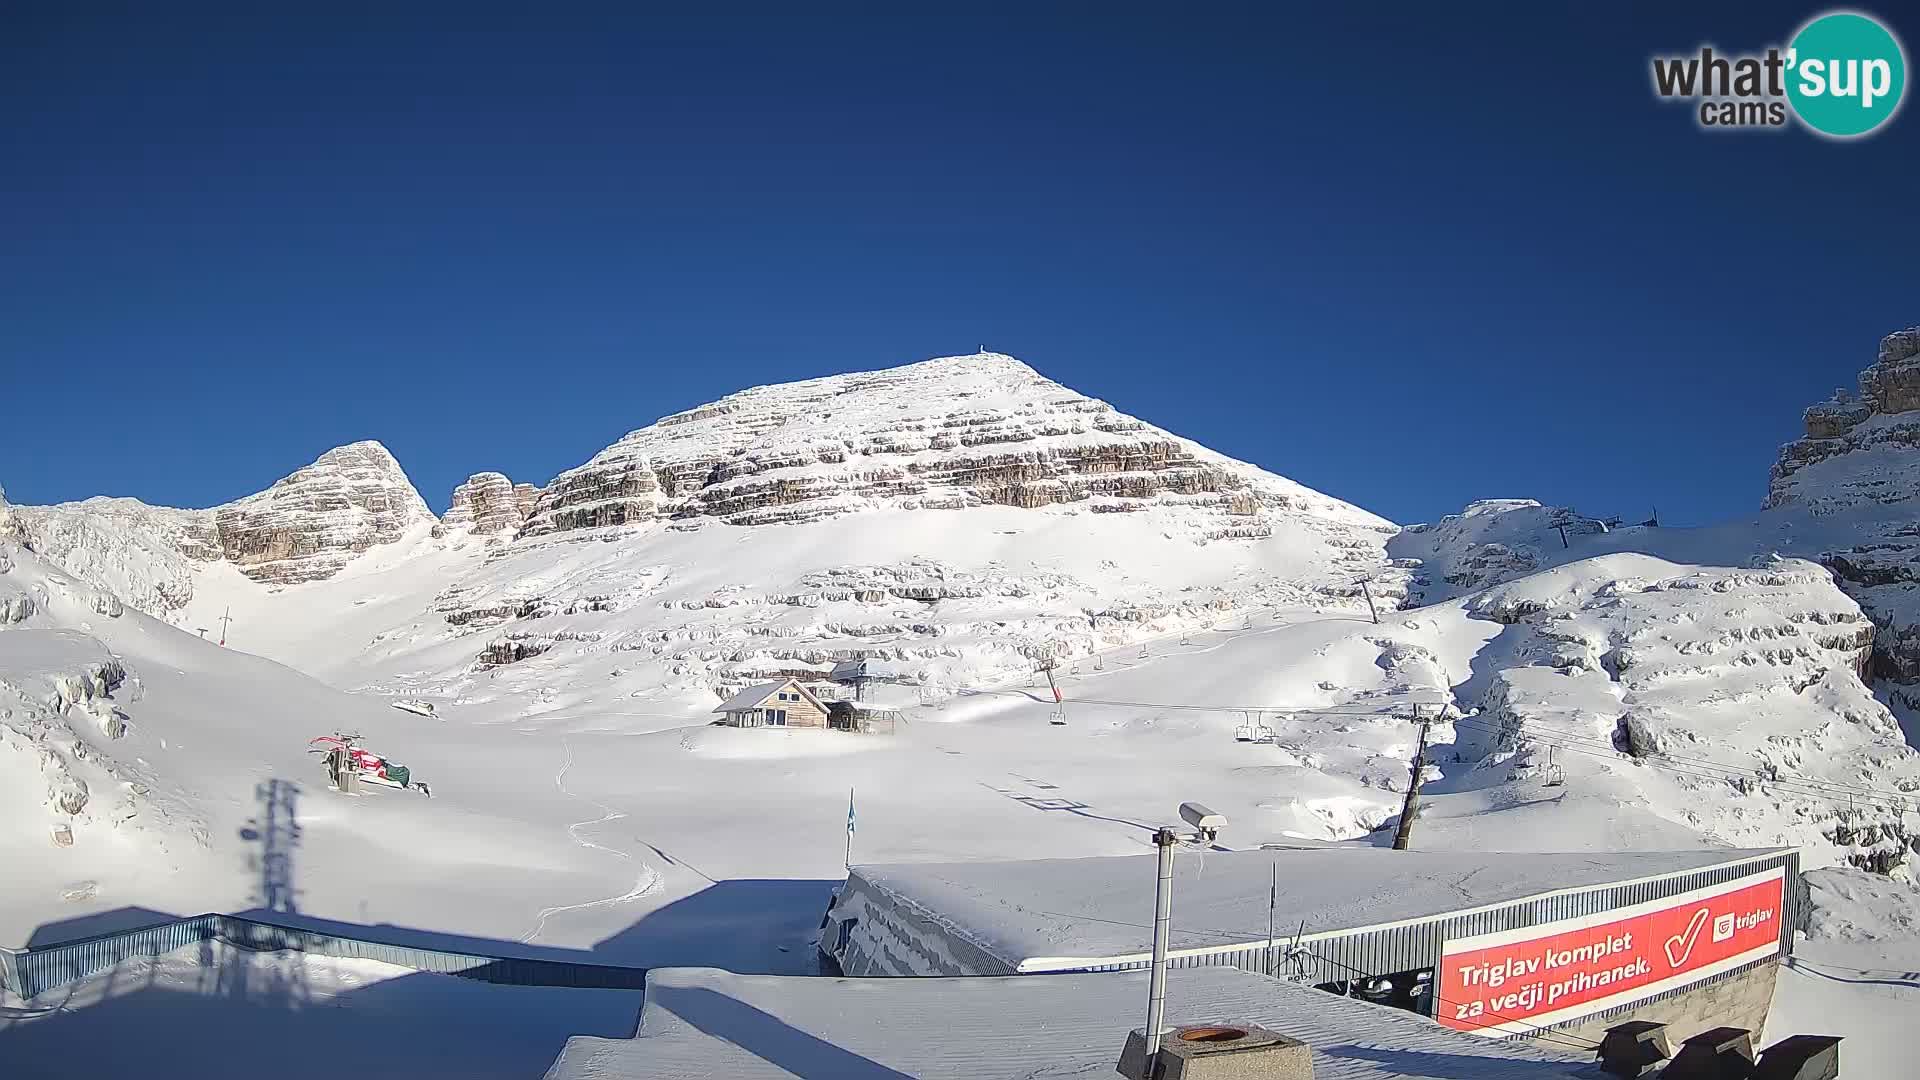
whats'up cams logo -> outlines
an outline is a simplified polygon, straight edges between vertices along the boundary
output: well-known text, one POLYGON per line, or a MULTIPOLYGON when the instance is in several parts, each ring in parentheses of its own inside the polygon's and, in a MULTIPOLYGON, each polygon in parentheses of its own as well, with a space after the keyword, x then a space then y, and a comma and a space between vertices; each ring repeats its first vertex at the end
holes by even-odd
POLYGON ((1902 46, 1890 29, 1873 17, 1848 10, 1822 13, 1801 27, 1784 50, 1773 45, 1760 54, 1724 55, 1703 46, 1696 55, 1654 57, 1651 62, 1654 90, 1662 100, 1685 99, 1697 102, 1696 120, 1702 128, 1782 128, 1793 116, 1813 132, 1833 139, 1865 136, 1882 127, 1899 108, 1905 87, 1906 62, 1902 46))

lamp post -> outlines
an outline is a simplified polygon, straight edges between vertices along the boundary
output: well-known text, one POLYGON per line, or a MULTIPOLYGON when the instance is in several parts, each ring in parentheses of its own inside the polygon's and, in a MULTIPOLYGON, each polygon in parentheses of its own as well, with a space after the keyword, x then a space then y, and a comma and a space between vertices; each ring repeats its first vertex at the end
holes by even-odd
POLYGON ((1163 1033, 1167 958, 1170 929, 1174 847, 1181 842, 1211 843, 1227 823, 1226 818, 1197 803, 1185 802, 1180 807, 1180 815, 1194 830, 1183 833, 1170 826, 1162 826, 1153 834, 1157 853, 1157 874, 1149 1003, 1146 1027, 1145 1076, 1154 1077, 1163 1033))

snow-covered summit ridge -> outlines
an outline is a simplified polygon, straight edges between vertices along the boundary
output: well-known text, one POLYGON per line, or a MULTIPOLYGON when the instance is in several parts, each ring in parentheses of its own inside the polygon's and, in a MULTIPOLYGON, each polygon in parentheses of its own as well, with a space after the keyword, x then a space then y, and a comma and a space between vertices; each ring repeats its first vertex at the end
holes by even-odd
POLYGON ((1408 592, 1415 603, 1434 603, 1513 579, 1567 560, 1554 553, 1568 551, 1573 539, 1608 532, 1613 523, 1583 515, 1568 507, 1546 506, 1533 499, 1491 499, 1472 502, 1459 514, 1446 516, 1439 521, 1409 526, 1388 542, 1388 552, 1399 564, 1418 569, 1408 592))
POLYGON ((205 510, 152 506, 135 499, 100 497, 50 506, 13 508, 14 528, 39 554, 74 575, 144 610, 163 617, 191 601, 196 573, 204 564, 227 561, 258 582, 280 584, 329 578, 356 555, 436 520, 392 454, 380 443, 367 440, 332 449, 259 493, 205 510))
POLYGON ((712 517, 737 526, 797 522, 868 509, 950 509, 994 504, 1028 508, 1071 503, 1098 512, 1129 512, 1154 504, 1186 507, 1193 532, 1203 538, 1266 536, 1276 515, 1317 520, 1332 528, 1388 533, 1393 526, 1374 515, 1166 432, 1046 378, 1011 355, 983 353, 747 389, 668 417, 628 435, 547 486, 524 530, 529 536, 666 519, 712 517))

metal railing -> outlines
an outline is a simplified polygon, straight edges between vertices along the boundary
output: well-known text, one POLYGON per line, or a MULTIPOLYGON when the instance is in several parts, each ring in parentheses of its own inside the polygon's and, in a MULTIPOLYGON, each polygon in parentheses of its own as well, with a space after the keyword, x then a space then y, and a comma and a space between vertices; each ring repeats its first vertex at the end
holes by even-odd
POLYGON ((416 970, 509 985, 640 990, 645 986, 646 968, 398 944, 375 936, 267 922, 256 918, 210 913, 141 928, 111 932, 77 940, 15 950, 0 948, 0 986, 24 999, 108 970, 131 958, 157 956, 213 940, 250 951, 293 951, 335 957, 371 960, 416 970))

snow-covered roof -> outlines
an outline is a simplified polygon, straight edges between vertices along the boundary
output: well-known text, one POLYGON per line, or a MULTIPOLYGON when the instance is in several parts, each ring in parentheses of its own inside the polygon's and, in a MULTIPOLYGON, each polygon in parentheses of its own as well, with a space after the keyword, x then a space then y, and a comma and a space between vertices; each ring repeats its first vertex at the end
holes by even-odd
MULTIPOLYGON (((1590 887, 1618 884, 1771 857, 1783 849, 1713 849, 1671 852, 1575 853, 1465 853, 1454 851, 1396 851, 1367 847, 1326 846, 1225 852, 1183 852, 1176 857, 1171 947, 1176 950, 1227 946, 1267 939, 1270 885, 1278 884, 1273 916, 1288 938, 1375 928, 1590 887)), ((926 912, 1014 970, 1039 971, 1085 967, 1088 960, 1130 960, 1150 953, 1155 874, 1154 855, 1066 859, 856 866, 851 874, 863 884, 926 912)))
MULTIPOLYGON (((1147 993, 1146 972, 934 979, 852 979, 738 975, 709 968, 667 968, 650 971, 638 1035, 630 1040, 574 1036, 546 1075, 548 1080, 667 1079, 829 1077, 888 1080, 905 1078, 1112 1076, 1128 1031, 1141 1025, 1147 993)), ((1315 1080, 1563 1079, 1594 1076, 1589 1057, 1459 1034, 1413 1014, 1230 968, 1204 967, 1169 972, 1168 1017, 1175 1025, 1226 1020, 1257 1023, 1310 1045, 1315 1080)))
POLYGON ((817 706, 825 708, 808 690, 791 679, 786 679, 754 685, 742 690, 727 699, 714 709, 715 714, 755 709, 777 692, 790 686, 804 695, 817 706))

